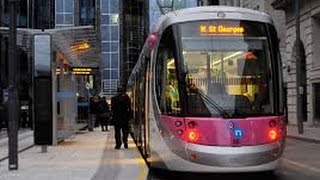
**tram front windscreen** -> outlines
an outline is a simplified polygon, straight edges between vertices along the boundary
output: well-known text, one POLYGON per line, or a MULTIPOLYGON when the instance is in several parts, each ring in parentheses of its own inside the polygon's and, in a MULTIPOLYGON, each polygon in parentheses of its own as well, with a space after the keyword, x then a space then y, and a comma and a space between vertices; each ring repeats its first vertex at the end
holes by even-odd
POLYGON ((187 86, 187 93, 189 101, 188 105, 188 113, 192 116, 219 116, 224 115, 228 117, 245 117, 275 115, 279 111, 275 108, 283 108, 274 104, 280 104, 281 96, 275 95, 275 89, 280 90, 279 71, 278 63, 274 62, 280 60, 274 51, 271 43, 277 38, 270 35, 275 33, 270 33, 271 29, 268 24, 248 21, 199 21, 179 24, 178 37, 182 45, 181 49, 183 57, 181 61, 183 63, 181 71, 184 75, 187 86))

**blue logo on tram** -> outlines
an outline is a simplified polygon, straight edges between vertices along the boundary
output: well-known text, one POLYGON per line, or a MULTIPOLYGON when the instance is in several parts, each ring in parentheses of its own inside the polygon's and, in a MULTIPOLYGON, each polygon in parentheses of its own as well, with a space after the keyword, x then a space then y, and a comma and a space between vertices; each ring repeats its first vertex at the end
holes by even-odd
POLYGON ((232 134, 234 138, 238 140, 242 139, 244 135, 244 130, 238 127, 237 123, 233 121, 229 121, 227 124, 227 128, 229 129, 231 136, 232 134))
POLYGON ((238 128, 234 128, 233 131, 234 137, 237 139, 241 139, 242 138, 244 134, 242 129, 238 128))

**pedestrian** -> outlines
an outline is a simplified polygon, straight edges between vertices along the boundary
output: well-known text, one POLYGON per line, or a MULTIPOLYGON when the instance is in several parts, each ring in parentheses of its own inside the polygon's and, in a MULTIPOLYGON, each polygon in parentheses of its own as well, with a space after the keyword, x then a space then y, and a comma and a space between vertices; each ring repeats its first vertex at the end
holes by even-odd
POLYGON ((120 149, 122 143, 124 144, 124 148, 128 149, 128 144, 129 126, 129 122, 131 115, 131 101, 129 97, 125 92, 125 89, 122 87, 118 87, 117 92, 118 90, 118 95, 112 98, 111 101, 111 105, 113 113, 114 126, 115 130, 115 138, 116 144, 115 149, 120 149), (121 136, 121 131, 122 133, 122 139, 121 136))
POLYGON ((100 96, 96 96, 96 99, 94 99, 94 105, 96 109, 95 108, 96 115, 96 119, 94 125, 94 127, 99 127, 100 121, 100 116, 102 115, 99 115, 103 113, 99 112, 102 110, 100 108, 99 110, 99 105, 101 101, 101 97, 100 96))
POLYGON ((1 103, 0 105, 0 132, 1 132, 3 124, 3 121, 5 117, 4 114, 4 107, 1 106, 1 103))
POLYGON ((107 102, 105 97, 104 97, 100 99, 98 107, 99 113, 99 122, 101 126, 102 131, 108 131, 109 112, 109 106, 107 102))
POLYGON ((28 115, 26 111, 22 111, 21 114, 21 120, 22 118, 21 123, 21 127, 23 128, 27 128, 28 126, 28 115))
POLYGON ((95 125, 96 117, 96 104, 95 102, 97 101, 97 97, 95 96, 91 97, 90 96, 89 105, 89 111, 88 126, 89 131, 93 131, 94 125, 95 125))

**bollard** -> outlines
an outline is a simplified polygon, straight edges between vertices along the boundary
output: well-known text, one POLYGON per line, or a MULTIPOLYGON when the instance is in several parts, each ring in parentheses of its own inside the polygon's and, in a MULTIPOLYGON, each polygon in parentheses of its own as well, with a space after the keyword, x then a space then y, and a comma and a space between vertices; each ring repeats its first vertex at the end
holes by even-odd
POLYGON ((47 145, 41 145, 41 153, 47 153, 48 152, 47 149, 47 145))

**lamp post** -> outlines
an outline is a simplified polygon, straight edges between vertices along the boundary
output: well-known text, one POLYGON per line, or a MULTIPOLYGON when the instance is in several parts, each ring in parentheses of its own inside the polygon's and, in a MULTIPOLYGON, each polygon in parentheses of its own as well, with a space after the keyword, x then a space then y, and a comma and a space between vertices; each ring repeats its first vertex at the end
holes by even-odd
POLYGON ((18 170, 18 105, 18 94, 16 86, 16 62, 17 58, 16 53, 17 46, 16 43, 17 39, 16 22, 16 11, 19 0, 9 0, 10 12, 10 22, 9 45, 9 59, 8 64, 9 68, 8 75, 8 80, 9 84, 8 89, 9 93, 8 106, 8 132, 9 144, 8 148, 9 156, 9 164, 8 166, 9 170, 18 170))
POLYGON ((168 11, 172 11, 173 9, 174 4, 174 0, 157 0, 157 4, 160 9, 160 10, 162 14, 166 14, 168 11))
POLYGON ((296 75, 296 87, 297 113, 297 114, 298 133, 303 135, 303 117, 303 95, 305 92, 303 91, 305 91, 302 85, 301 68, 301 50, 300 29, 300 0, 295 0, 295 9, 296 29, 296 75))

